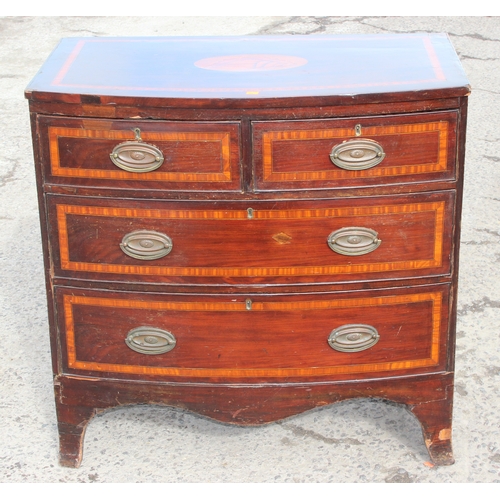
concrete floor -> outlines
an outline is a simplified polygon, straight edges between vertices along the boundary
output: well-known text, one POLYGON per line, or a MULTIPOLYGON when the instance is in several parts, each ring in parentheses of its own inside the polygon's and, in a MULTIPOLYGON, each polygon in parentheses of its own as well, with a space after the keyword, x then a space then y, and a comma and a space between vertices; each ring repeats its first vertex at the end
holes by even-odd
POLYGON ((405 17, 246 17, 148 17, 83 17, 60 18, 0 17, 0 334, 0 419, 3 429, 0 435, 0 483, 106 482, 300 482, 371 483, 396 482, 445 483, 500 483, 500 298, 500 17, 409 18, 405 17), (448 32, 474 89, 470 98, 462 240, 453 439, 456 462, 453 466, 430 468, 418 421, 403 407, 370 400, 352 400, 259 428, 244 428, 222 425, 177 409, 139 406, 113 410, 95 417, 87 429, 82 467, 76 470, 59 467, 57 459, 57 432, 52 387, 42 258, 27 102, 23 96, 24 89, 61 37, 90 36, 212 35, 417 32, 448 32))

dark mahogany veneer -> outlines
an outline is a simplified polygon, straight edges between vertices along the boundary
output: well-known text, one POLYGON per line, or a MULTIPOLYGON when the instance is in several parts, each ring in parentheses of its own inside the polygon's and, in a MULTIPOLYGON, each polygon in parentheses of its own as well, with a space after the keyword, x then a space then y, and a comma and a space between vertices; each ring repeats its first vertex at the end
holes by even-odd
POLYGON ((349 398, 379 398, 405 404, 419 420, 432 461, 439 466, 453 463, 451 443, 458 263, 468 83, 447 35, 403 34, 186 38, 64 38, 26 90, 30 106, 44 252, 61 465, 76 467, 81 463, 85 427, 95 413, 120 405, 143 403, 178 406, 223 422, 245 425, 264 424, 349 398))

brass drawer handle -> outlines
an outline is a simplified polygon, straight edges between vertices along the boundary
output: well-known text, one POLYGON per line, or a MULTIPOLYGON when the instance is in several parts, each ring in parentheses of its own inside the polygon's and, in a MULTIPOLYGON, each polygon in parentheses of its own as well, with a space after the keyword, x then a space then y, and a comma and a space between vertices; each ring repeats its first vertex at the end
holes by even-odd
POLYGON ((368 139, 352 139, 344 142, 335 146, 330 153, 330 159, 335 165, 345 170, 365 170, 373 167, 379 164, 385 157, 385 153, 381 145, 375 141, 368 139))
POLYGON ((370 348, 376 344, 380 337, 379 333, 373 326, 361 324, 346 324, 332 331, 328 339, 328 343, 332 349, 342 352, 359 352, 370 348))
POLYGON ((381 241, 378 237, 378 233, 372 229, 360 227, 346 227, 332 232, 328 237, 327 242, 330 248, 335 252, 339 254, 351 256, 363 255, 372 252, 380 246, 381 241))
POLYGON ((120 245, 121 250, 130 257, 141 260, 154 260, 165 256, 171 252, 173 247, 173 243, 170 237, 164 234, 148 230, 138 230, 133 232, 129 233, 124 236, 120 245))
POLYGON ((148 326, 143 326, 130 330, 125 340, 126 345, 131 349, 141 354, 156 355, 165 353, 171 351, 176 345, 176 338, 171 332, 148 326))
POLYGON ((142 142, 139 128, 133 129, 136 137, 134 141, 128 141, 117 145, 110 154, 111 161, 117 166, 125 171, 141 173, 149 172, 158 169, 162 164, 164 160, 163 154, 156 146, 142 142))

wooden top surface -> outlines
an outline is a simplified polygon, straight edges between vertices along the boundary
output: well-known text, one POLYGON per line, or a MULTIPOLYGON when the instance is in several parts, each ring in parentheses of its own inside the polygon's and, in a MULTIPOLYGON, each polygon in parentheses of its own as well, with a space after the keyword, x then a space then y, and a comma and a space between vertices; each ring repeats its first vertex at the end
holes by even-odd
POLYGON ((77 38, 63 38, 26 90, 26 96, 32 99, 68 101, 68 96, 92 96, 115 96, 145 98, 163 98, 259 100, 263 98, 281 98, 373 95, 415 92, 431 99, 443 95, 443 89, 448 89, 447 96, 458 96, 468 94, 468 80, 446 34, 423 34, 279 36, 207 37, 77 38))

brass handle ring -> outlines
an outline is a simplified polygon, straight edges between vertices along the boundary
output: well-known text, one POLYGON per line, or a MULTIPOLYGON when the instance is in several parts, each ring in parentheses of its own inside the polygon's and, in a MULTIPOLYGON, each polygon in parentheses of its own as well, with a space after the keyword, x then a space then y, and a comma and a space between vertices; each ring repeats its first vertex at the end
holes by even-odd
POLYGON ((370 348, 376 344, 379 340, 380 336, 378 332, 373 326, 362 324, 347 324, 333 330, 328 339, 328 343, 332 349, 342 352, 359 352, 370 348))
POLYGON ((135 140, 122 143, 117 145, 110 154, 111 161, 118 167, 125 171, 141 173, 149 172, 157 169, 162 165, 164 158, 160 149, 153 145, 142 142, 140 134, 141 132, 139 128, 133 129, 135 136, 135 140))
POLYGON ((385 157, 385 153, 382 147, 378 142, 368 139, 353 139, 341 143, 335 146, 330 153, 330 158, 333 164, 345 170, 365 170, 373 167, 382 162, 385 157))
POLYGON ((378 233, 372 229, 360 227, 346 227, 335 231, 330 234, 327 239, 327 242, 330 248, 335 252, 342 255, 354 256, 363 255, 372 252, 380 246, 381 241, 378 237, 378 233))
POLYGON ((133 232, 129 233, 124 236, 120 245, 121 250, 130 257, 141 260, 154 260, 165 256, 171 252, 173 247, 173 243, 170 237, 164 234, 148 230, 138 230, 133 232))
POLYGON ((153 327, 145 326, 141 326, 130 331, 125 339, 126 345, 131 349, 142 354, 154 355, 161 354, 171 351, 176 345, 176 338, 171 332, 153 327))

